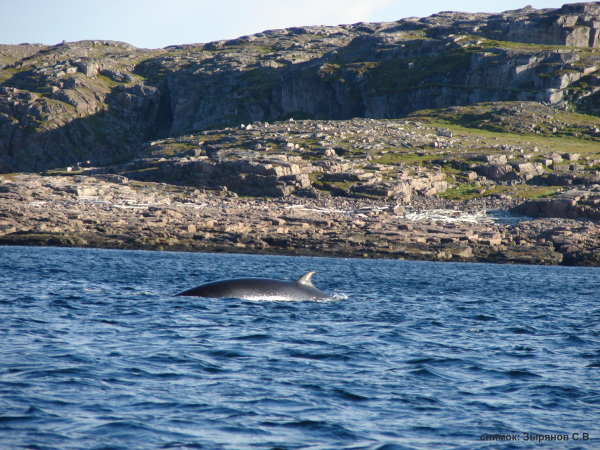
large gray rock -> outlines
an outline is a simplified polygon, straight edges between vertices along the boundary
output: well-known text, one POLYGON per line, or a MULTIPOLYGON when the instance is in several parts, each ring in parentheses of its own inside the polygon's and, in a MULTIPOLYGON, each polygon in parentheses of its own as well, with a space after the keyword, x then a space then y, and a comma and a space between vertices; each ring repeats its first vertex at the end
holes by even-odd
POLYGON ((490 154, 488 155, 481 155, 477 158, 478 160, 488 162, 486 163, 498 165, 506 164, 508 160, 507 159, 506 155, 500 154, 490 154))
POLYGON ((511 165, 514 169, 515 173, 526 180, 529 180, 536 176, 541 175, 545 172, 542 164, 540 163, 532 164, 534 163, 511 163, 511 165))
POLYGON ((485 165, 477 167, 477 170, 489 179, 502 182, 514 179, 515 177, 513 169, 510 165, 485 165))

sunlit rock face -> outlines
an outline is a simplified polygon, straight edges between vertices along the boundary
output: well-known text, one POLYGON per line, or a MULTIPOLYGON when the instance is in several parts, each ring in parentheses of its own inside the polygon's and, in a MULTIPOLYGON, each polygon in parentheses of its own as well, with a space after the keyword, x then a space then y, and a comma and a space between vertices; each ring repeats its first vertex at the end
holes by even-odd
POLYGON ((287 119, 348 119, 355 118, 388 119, 402 117, 414 111, 452 107, 494 101, 537 101, 560 107, 590 100, 600 84, 599 61, 600 6, 595 3, 568 4, 559 9, 534 10, 530 7, 496 14, 440 13, 424 18, 409 18, 387 23, 362 23, 332 27, 301 27, 268 31, 227 41, 174 46, 156 50, 140 49, 117 41, 84 41, 48 46, 34 44, 0 45, 0 172, 37 171, 80 164, 98 165, 133 160, 142 142, 258 121, 265 122, 287 119))

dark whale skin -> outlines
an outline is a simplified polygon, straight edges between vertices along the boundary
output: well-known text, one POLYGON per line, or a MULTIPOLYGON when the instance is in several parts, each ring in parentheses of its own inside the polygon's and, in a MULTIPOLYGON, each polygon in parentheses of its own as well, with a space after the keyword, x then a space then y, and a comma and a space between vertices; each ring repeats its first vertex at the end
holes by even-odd
POLYGON ((176 295, 179 296, 192 296, 212 298, 234 298, 254 300, 324 300, 332 298, 318 289, 313 285, 311 279, 315 272, 308 272, 295 281, 289 281, 261 278, 243 278, 218 281, 205 284, 188 290, 176 295))

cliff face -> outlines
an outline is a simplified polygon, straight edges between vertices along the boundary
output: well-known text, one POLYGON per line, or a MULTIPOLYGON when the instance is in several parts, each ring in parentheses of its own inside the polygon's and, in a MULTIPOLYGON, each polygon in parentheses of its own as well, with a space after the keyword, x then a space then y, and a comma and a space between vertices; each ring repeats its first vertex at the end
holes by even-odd
POLYGON ((38 45, 0 46, 3 68, 0 75, 0 171, 36 171, 88 161, 103 162, 126 154, 136 148, 140 141, 149 139, 160 127, 161 91, 157 87, 148 85, 131 74, 135 69, 136 62, 141 58, 165 53, 161 50, 155 51, 138 50, 128 44, 106 41, 84 41, 72 44, 65 43, 52 47, 38 45))
POLYGON ((563 107, 573 103, 594 109, 600 84, 600 55, 595 48, 600 47, 600 7, 598 3, 570 4, 556 10, 536 10, 529 8, 497 14, 474 14, 445 12, 421 19, 411 18, 388 23, 363 23, 333 27, 303 27, 269 31, 232 40, 147 50, 112 41, 85 41, 48 46, 36 45, 0 46, 0 172, 40 171, 63 166, 124 162, 134 157, 140 144, 148 140, 255 121, 270 121, 287 118, 348 119, 355 117, 379 119, 398 118, 418 110, 443 108, 491 101, 532 100, 563 107))

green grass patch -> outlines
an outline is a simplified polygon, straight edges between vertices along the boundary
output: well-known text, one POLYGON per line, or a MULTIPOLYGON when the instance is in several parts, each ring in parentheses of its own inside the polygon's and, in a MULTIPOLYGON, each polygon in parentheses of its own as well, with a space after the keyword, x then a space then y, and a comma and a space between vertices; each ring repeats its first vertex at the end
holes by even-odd
POLYGON ((321 180, 315 182, 317 189, 326 190, 331 190, 331 187, 346 191, 350 190, 350 187, 357 184, 357 182, 349 182, 333 181, 321 180))
POLYGON ((84 169, 74 169, 71 171, 64 170, 60 170, 56 169, 58 170, 49 170, 43 173, 42 176, 73 176, 78 175, 82 173, 84 169))
POLYGON ((524 184, 513 186, 495 186, 489 187, 485 186, 479 187, 474 186, 468 183, 459 183, 455 188, 449 189, 444 193, 439 194, 440 197, 450 200, 459 201, 468 200, 480 197, 486 197, 494 195, 508 195, 512 197, 520 197, 529 199, 548 198, 557 194, 557 190, 560 191, 562 187, 552 186, 531 186, 524 184))
MULTIPOLYGON (((498 104, 479 104, 466 107, 457 107, 440 110, 426 110, 416 112, 410 115, 409 119, 417 120, 429 126, 446 128, 452 130, 455 134, 455 140, 460 141, 465 138, 477 138, 490 144, 505 144, 517 147, 538 147, 542 153, 555 152, 561 153, 568 152, 581 153, 586 156, 600 153, 600 137, 589 131, 589 127, 600 127, 600 121, 599 117, 570 112, 553 112, 551 123, 568 123, 555 133, 548 131, 551 126, 545 118, 539 117, 541 113, 531 113, 538 116, 535 120, 537 130, 541 124, 547 132, 537 133, 523 129, 517 129, 513 127, 527 124, 532 114, 510 117, 500 125, 484 122, 492 120, 492 108, 498 104)), ((494 153, 494 150, 482 146, 481 150, 469 148, 469 152, 477 152, 494 153)), ((464 143, 470 147, 476 143, 471 140, 464 143)), ((516 103, 505 103, 510 106, 516 103)))
POLYGON ((124 84, 122 83, 116 82, 111 79, 107 76, 101 74, 97 74, 96 76, 97 80, 98 80, 102 82, 110 87, 115 87, 119 85, 124 84))
POLYGON ((4 70, 0 71, 0 83, 4 84, 7 81, 11 79, 14 74, 18 72, 18 70, 13 67, 8 67, 10 68, 5 68, 4 70))

